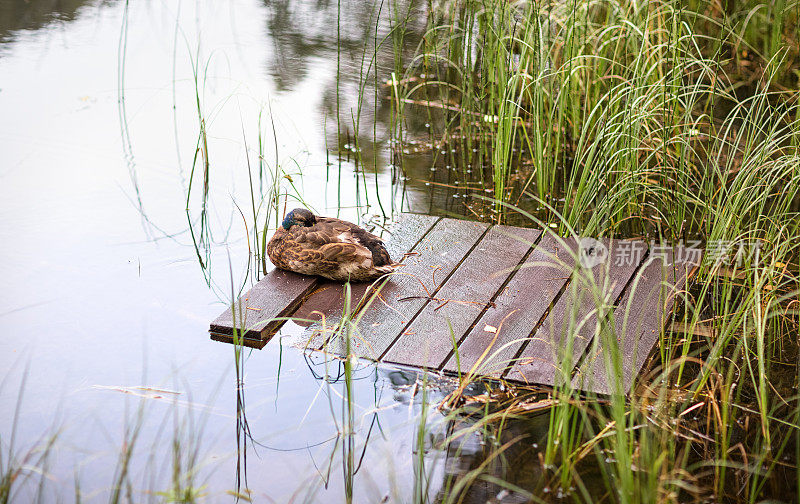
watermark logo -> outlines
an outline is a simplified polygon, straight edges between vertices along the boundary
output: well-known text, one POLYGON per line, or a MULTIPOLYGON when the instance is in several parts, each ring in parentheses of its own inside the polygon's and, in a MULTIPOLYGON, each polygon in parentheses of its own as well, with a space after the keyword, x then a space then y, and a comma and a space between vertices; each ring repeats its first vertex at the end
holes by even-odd
POLYGON ((591 269, 600 264, 604 263, 608 257, 609 253, 608 248, 601 242, 592 238, 587 237, 579 239, 579 260, 582 267, 589 269, 591 269))
POLYGON ((741 267, 746 264, 759 264, 762 253, 763 241, 759 240, 744 241, 746 240, 713 240, 703 243, 699 240, 681 241, 674 244, 652 240, 648 243, 640 241, 614 240, 610 251, 606 245, 596 239, 586 237, 578 239, 579 264, 584 268, 591 269, 608 261, 618 267, 639 265, 646 257, 652 261, 658 260, 668 266, 681 263, 699 265, 703 263, 712 267, 731 266, 741 267))
POLYGON ((759 264, 763 242, 759 240, 747 241, 735 241, 711 240, 704 244, 699 240, 682 241, 672 245, 668 243, 661 243, 651 240, 649 245, 639 241, 619 241, 615 243, 612 254, 614 266, 636 266, 648 253, 649 260, 658 260, 669 266, 678 263, 686 263, 699 265, 703 262, 711 267, 730 266, 742 267, 745 263, 752 264, 759 264))

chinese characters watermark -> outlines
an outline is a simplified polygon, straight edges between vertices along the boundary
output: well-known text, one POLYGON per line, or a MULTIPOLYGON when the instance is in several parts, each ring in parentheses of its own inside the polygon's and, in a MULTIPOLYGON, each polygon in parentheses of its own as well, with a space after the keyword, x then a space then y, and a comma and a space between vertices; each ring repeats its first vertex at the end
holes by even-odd
POLYGON ((601 264, 609 263, 619 267, 638 265, 646 256, 650 260, 658 260, 670 265, 677 263, 686 263, 698 265, 702 262, 712 267, 733 266, 740 267, 745 264, 755 264, 759 262, 763 242, 759 240, 710 240, 704 244, 699 240, 680 241, 674 244, 652 240, 648 243, 637 241, 614 240, 610 245, 591 238, 580 238, 579 243, 579 259, 582 267, 591 269, 601 264))

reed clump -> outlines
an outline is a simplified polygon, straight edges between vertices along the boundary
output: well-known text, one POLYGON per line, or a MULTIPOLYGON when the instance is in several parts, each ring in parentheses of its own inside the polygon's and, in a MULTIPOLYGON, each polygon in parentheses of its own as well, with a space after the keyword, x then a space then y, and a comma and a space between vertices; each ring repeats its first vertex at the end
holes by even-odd
MULTIPOLYGON (((541 476, 526 495, 540 502, 566 496, 578 502, 757 502, 766 499, 796 501, 800 485, 798 419, 798 245, 800 241, 800 70, 797 2, 618 1, 514 2, 488 0, 435 2, 427 15, 427 28, 415 56, 407 62, 395 90, 395 143, 402 158, 404 145, 423 140, 437 170, 425 177, 434 192, 443 186, 450 197, 446 210, 498 222, 529 222, 584 236, 637 237, 671 244, 692 242, 706 251, 692 287, 682 294, 674 331, 663 331, 656 354, 630 396, 618 390, 606 397, 587 396, 572 388, 572 365, 562 371, 565 378, 547 395, 548 432, 539 461, 541 476), (426 130, 421 130, 413 114, 426 114, 426 130)), ((479 421, 501 431, 512 416, 524 415, 531 402, 516 388, 479 421)), ((626 323, 611 316, 597 324, 595 341, 612 340, 614 324, 626 323)), ((455 503, 464 499, 463 488, 481 479, 470 472, 470 482, 454 486, 455 503)), ((508 446, 493 435, 491 456, 502 457, 508 446)), ((612 358, 612 373, 622 374, 621 360, 612 358)), ((479 368, 461 378, 467 382, 480 376, 479 368)), ((590 286, 601 306, 602 286, 590 286)), ((520 485, 507 477, 508 488, 520 485)))

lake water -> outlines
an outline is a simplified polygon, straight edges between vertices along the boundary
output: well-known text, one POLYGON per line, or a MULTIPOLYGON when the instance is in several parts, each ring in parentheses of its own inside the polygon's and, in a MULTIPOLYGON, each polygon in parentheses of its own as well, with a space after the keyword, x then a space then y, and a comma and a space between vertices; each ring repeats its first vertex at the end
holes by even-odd
MULTIPOLYGON (((211 2, 29 2, 0 1, 0 240, 2 244, 0 307, 0 397, 2 449, 7 451, 13 429, 15 451, 22 455, 49 433, 61 432, 46 464, 45 501, 72 500, 77 480, 85 502, 107 501, 127 438, 141 424, 131 458, 132 501, 163 500, 172 483, 172 439, 179 438, 184 458, 197 451, 195 485, 209 502, 232 501, 231 490, 249 488, 256 502, 340 502, 349 478, 342 468, 343 392, 340 363, 304 354, 285 343, 300 328, 288 327, 261 351, 244 351, 243 395, 237 394, 233 346, 210 341, 207 326, 229 302, 231 284, 248 286, 248 234, 253 222, 247 161, 257 167, 259 138, 270 170, 277 159, 307 203, 318 212, 356 221, 384 210, 428 210, 431 201, 423 183, 394 184, 389 149, 390 115, 381 82, 360 84, 364 47, 375 39, 375 6, 367 2, 257 1, 211 2), (187 222, 199 229, 201 175, 191 173, 199 135, 198 97, 209 144, 208 271, 201 270, 187 222), (337 93, 340 130, 356 137, 352 111, 362 104, 358 134, 368 174, 354 170, 353 157, 339 161, 336 154, 337 93), (237 398, 245 397, 248 432, 237 431, 237 398), (337 69, 337 9, 341 22, 337 69), (246 464, 236 448, 247 444, 246 464), (187 219, 187 190, 194 183, 187 219), (237 461, 243 478, 237 486, 237 461)), ((405 502, 414 500, 421 394, 415 373, 361 364, 354 379, 354 502, 405 502)), ((470 465, 470 456, 481 451, 481 442, 466 443, 458 456, 431 448, 449 429, 443 413, 430 408, 424 460, 428 495, 440 493, 447 473, 470 465)), ((378 51, 378 77, 385 80, 392 70, 391 44, 378 51)), ((416 4, 409 9, 409 41, 424 27, 424 14, 416 4)), ((435 404, 449 389, 436 386, 427 395, 435 404)), ((255 193, 266 192, 267 183, 254 174, 255 193)), ((37 491, 31 486, 15 496, 23 503, 37 491)), ((378 38, 388 33, 388 25, 378 22, 378 38)))

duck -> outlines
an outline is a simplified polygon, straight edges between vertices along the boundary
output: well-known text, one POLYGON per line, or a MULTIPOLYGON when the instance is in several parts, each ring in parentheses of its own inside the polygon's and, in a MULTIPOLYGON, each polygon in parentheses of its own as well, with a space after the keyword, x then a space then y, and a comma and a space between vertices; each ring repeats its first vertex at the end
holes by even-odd
POLYGON ((353 223, 334 218, 318 216, 305 208, 296 208, 288 213, 281 224, 267 244, 267 253, 271 261, 277 268, 305 275, 318 276, 337 281, 347 281, 362 282, 373 281, 394 271, 400 264, 392 260, 381 239, 353 223))

